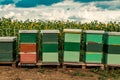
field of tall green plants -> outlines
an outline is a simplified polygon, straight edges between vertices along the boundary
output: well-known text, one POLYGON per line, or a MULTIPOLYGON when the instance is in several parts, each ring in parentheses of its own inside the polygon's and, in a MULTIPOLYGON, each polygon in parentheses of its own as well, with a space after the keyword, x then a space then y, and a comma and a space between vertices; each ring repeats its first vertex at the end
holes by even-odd
POLYGON ((89 30, 98 30, 111 31, 120 32, 120 22, 112 22, 112 21, 107 23, 97 22, 99 21, 94 21, 89 23, 85 23, 70 21, 48 21, 34 20, 35 21, 29 20, 29 19, 25 21, 13 20, 10 18, 0 18, 0 36, 15 36, 17 35, 19 30, 41 30, 45 29, 43 30, 50 29, 59 29, 61 31, 66 28, 78 29, 89 30))

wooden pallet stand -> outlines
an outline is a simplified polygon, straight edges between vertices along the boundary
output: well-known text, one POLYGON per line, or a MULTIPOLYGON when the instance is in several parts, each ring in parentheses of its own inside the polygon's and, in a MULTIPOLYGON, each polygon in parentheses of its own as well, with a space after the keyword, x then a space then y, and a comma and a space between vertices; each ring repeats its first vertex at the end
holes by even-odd
POLYGON ((105 67, 106 68, 112 67, 113 68, 119 67, 120 69, 120 65, 116 64, 106 64, 105 67))
POLYGON ((23 66, 36 66, 36 63, 20 63, 19 61, 18 66, 18 68, 21 68, 23 66))
POLYGON ((83 70, 84 68, 85 70, 85 63, 81 62, 64 62, 62 66, 63 66, 63 69, 66 69, 68 65, 69 66, 81 66, 83 70))
POLYGON ((60 66, 60 63, 56 62, 46 62, 38 61, 36 65, 38 66, 42 66, 47 65, 45 66, 49 65, 53 65, 60 66))
POLYGON ((12 62, 0 62, 1 67, 2 65, 6 65, 10 64, 11 66, 11 67, 15 68, 18 61, 19 60, 16 60, 12 62))
POLYGON ((58 70, 60 66, 60 63, 56 62, 43 62, 42 61, 41 66, 56 66, 56 70, 58 70))
POLYGON ((39 67, 40 66, 40 62, 39 61, 36 63, 20 63, 19 61, 18 66, 20 68, 23 66, 35 66, 39 67), (39 63, 39 64, 38 65, 38 63, 39 63))
POLYGON ((31 63, 27 64, 29 63, 20 63, 19 61, 18 66, 20 69, 21 67, 22 66, 38 66, 36 67, 41 68, 41 66, 50 66, 51 65, 56 66, 56 68, 58 71, 60 64, 56 62, 43 62, 39 61, 36 63, 31 64, 33 63, 29 64, 31 63))
POLYGON ((85 66, 85 70, 87 66, 92 67, 92 66, 95 67, 100 67, 101 70, 104 70, 105 66, 104 68, 104 64, 100 64, 90 63, 86 63, 85 66))
POLYGON ((52 66, 50 65, 56 66, 57 71, 58 70, 60 65, 60 63, 54 62, 44 62, 38 61, 38 63, 36 64, 40 69, 42 65, 43 66, 52 66))
POLYGON ((36 64, 37 67, 40 68, 41 68, 42 62, 39 60, 36 64))

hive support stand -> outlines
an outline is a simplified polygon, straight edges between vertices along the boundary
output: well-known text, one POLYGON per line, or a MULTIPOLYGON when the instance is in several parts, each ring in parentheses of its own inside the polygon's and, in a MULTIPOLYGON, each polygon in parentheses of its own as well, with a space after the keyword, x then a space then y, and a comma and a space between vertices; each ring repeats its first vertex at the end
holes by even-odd
POLYGON ((10 64, 12 66, 10 67, 16 68, 16 65, 18 61, 16 58, 16 60, 9 62, 10 61, 6 62, 0 62, 0 65, 6 65, 10 64))
POLYGON ((85 69, 85 63, 81 62, 65 62, 62 64, 62 68, 65 69, 68 67, 66 66, 81 66, 82 69, 85 69))

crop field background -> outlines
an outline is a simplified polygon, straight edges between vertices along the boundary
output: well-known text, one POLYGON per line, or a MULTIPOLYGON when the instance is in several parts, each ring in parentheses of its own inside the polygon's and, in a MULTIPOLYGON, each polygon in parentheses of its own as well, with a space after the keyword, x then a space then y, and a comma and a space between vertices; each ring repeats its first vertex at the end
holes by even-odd
POLYGON ((34 20, 35 21, 29 20, 23 21, 13 20, 9 18, 0 18, 0 36, 16 36, 18 35, 18 31, 21 30, 42 30, 53 29, 57 29, 61 31, 62 33, 62 30, 66 28, 75 29, 91 30, 98 30, 111 31, 120 32, 120 22, 112 22, 112 21, 107 23, 103 23, 101 22, 95 21, 88 23, 83 23, 79 22, 69 21, 63 22, 65 21, 48 21, 34 20))

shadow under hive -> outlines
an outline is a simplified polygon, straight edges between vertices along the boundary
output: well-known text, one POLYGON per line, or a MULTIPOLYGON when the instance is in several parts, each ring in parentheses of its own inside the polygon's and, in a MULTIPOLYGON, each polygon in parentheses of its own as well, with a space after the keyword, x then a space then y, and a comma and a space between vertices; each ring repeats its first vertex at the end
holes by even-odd
POLYGON ((83 33, 85 44, 85 48, 84 51, 85 49, 84 59, 85 63, 102 63, 103 61, 103 37, 104 31, 89 30, 84 31, 84 35, 83 33))
POLYGON ((37 58, 38 56, 37 51, 38 53, 37 44, 38 31, 36 30, 21 30, 19 31, 20 35, 20 63, 24 63, 28 64, 33 63, 37 63, 37 58))
POLYGON ((64 47, 63 60, 65 62, 80 62, 80 48, 81 42, 80 44, 81 40, 81 30, 79 29, 64 29, 64 47))
POLYGON ((16 37, 0 37, 0 62, 13 62, 16 58, 16 37))
POLYGON ((58 40, 59 30, 41 30, 42 38, 42 46, 41 44, 42 48, 42 62, 45 63, 45 62, 49 63, 53 62, 52 63, 56 62, 54 63, 59 63, 59 59, 58 48, 58 40))
POLYGON ((105 50, 105 59, 104 57, 105 61, 105 64, 112 65, 120 65, 120 32, 107 32, 105 36, 105 45, 106 43, 105 50))

